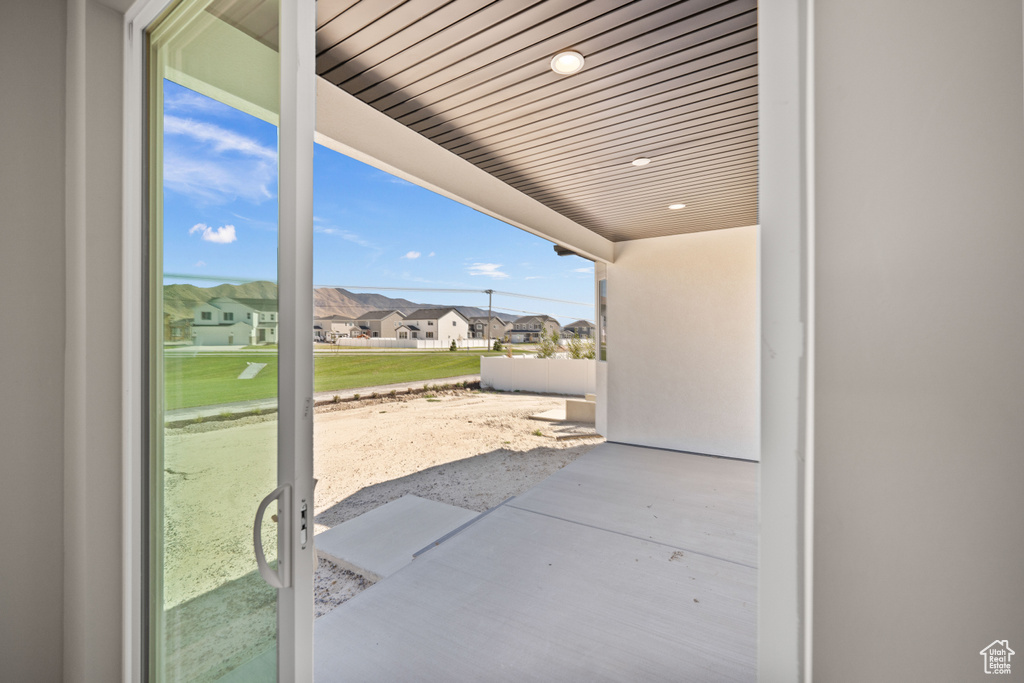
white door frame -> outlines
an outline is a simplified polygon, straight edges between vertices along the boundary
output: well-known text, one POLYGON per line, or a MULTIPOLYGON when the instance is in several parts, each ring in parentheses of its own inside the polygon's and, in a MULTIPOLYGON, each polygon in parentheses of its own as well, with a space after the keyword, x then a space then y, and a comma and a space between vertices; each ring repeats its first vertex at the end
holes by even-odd
MULTIPOLYGON (((814 290, 813 119, 813 0, 764 0, 759 6, 760 152, 760 246, 762 333, 762 438, 758 634, 758 674, 761 681, 807 681, 812 673, 813 467, 814 290)), ((142 501, 140 461, 143 320, 138 305, 142 289, 142 176, 143 30, 170 0, 140 0, 127 12, 124 70, 124 124, 123 349, 123 644, 125 681, 142 681, 141 630, 143 626, 142 501)), ((290 300, 294 311, 297 337, 303 337, 303 319, 311 310, 298 305, 306 283, 308 237, 303 226, 287 246, 296 271, 288 276, 297 288, 288 292, 282 271, 281 298, 290 300)), ((304 448, 307 387, 289 383, 290 411, 282 400, 280 416, 289 423, 287 439, 294 448, 304 448)), ((296 54, 286 43, 282 25, 282 90, 291 96, 281 102, 312 103, 312 94, 305 96, 295 70, 284 68, 285 52, 296 54)), ((282 341, 280 365, 296 378, 305 375, 295 368, 310 368, 296 339, 293 354, 282 341)), ((297 14, 287 33, 298 36, 298 26, 306 27, 312 2, 283 0, 297 14)), ((312 656, 297 649, 289 664, 295 680, 312 680, 303 668, 311 666, 312 656)), ((289 199, 288 210, 294 225, 304 225, 305 215, 289 199)), ((312 471, 301 471, 297 463, 290 473, 295 482, 309 480, 312 471)), ((306 120, 309 114, 296 105, 295 120, 306 120)), ((305 492, 297 487, 295 500, 301 500, 305 492)), ((306 573, 296 564, 296 578, 306 573)), ((301 160, 295 155, 296 173, 301 160)), ((304 63, 297 55, 294 66, 304 63)))
MULTIPOLYGON (((278 483, 291 485, 291 510, 281 518, 289 524, 295 544, 279 550, 279 561, 291 563, 291 585, 278 591, 278 676, 281 681, 312 681, 313 616, 312 589, 314 572, 312 423, 313 351, 309 336, 313 314, 312 243, 313 138, 315 126, 315 3, 311 0, 281 0, 279 164, 279 251, 278 280, 280 304, 279 372, 278 483), (300 527, 305 503, 307 536, 303 545, 300 527)), ((147 274, 144 268, 145 156, 146 67, 145 30, 175 0, 138 0, 125 15, 123 82, 122 375, 122 488, 123 680, 127 683, 146 681, 143 629, 148 629, 146 583, 143 460, 145 456, 143 402, 145 376, 143 343, 147 322, 143 317, 142 302, 147 274)))
POLYGON ((813 464, 814 318, 813 12, 814 0, 765 0, 759 3, 759 196, 762 357, 761 362, 761 464, 759 469, 758 678, 762 681, 810 681, 812 676, 813 464))

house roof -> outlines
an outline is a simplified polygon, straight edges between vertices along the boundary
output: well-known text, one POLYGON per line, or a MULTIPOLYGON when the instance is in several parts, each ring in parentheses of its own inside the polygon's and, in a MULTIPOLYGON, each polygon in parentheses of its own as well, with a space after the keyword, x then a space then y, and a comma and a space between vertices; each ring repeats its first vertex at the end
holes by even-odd
POLYGON ((524 324, 537 322, 541 323, 553 322, 558 325, 558 321, 553 317, 546 315, 531 315, 518 318, 513 321, 513 324, 524 324))
POLYGON ((381 311, 369 311, 359 316, 356 320, 363 321, 371 321, 382 320, 393 314, 402 315, 398 310, 383 310, 381 311))
POLYGON ((278 300, 274 299, 242 298, 232 298, 231 300, 260 312, 277 312, 279 307, 278 300))
POLYGON ((588 321, 581 319, 568 324, 562 327, 565 328, 578 327, 594 327, 594 324, 588 321))
POLYGON ((435 320, 442 317, 449 312, 453 312, 468 322, 468 319, 463 314, 453 307, 445 308, 426 308, 417 310, 404 317, 411 320, 435 320))

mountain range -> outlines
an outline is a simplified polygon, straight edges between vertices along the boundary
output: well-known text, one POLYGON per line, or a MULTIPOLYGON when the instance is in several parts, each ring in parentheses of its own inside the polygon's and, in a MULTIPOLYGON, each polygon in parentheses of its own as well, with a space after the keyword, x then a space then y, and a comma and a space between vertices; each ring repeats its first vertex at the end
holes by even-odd
MULTIPOLYGON (((444 304, 416 303, 403 298, 395 298, 373 293, 354 293, 341 288, 315 288, 314 293, 314 314, 317 318, 339 315, 349 318, 356 318, 366 312, 377 310, 397 310, 406 315, 420 308, 455 308, 466 317, 487 316, 487 310, 475 307, 461 306, 451 306, 444 304)), ((265 281, 257 281, 238 285, 224 284, 208 288, 203 288, 185 284, 165 285, 164 290, 164 310, 175 320, 192 317, 194 306, 219 297, 250 299, 275 299, 277 295, 277 284, 265 281)), ((505 321, 513 320, 516 316, 495 311, 492 315, 505 321)))

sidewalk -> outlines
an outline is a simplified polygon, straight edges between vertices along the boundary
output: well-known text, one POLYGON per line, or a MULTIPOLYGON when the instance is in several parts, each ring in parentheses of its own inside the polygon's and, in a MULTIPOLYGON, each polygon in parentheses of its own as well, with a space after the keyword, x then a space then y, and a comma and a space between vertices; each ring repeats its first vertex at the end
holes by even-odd
MULTIPOLYGON (((235 414, 258 410, 262 411, 277 408, 277 398, 270 398, 190 408, 186 408, 167 411, 165 415, 165 422, 175 422, 218 416, 228 413, 235 414)), ((332 401, 335 395, 345 399, 356 395, 367 396, 373 393, 386 394, 393 390, 400 392, 410 388, 421 388, 426 384, 458 384, 464 382, 479 382, 480 374, 451 377, 355 388, 314 393, 314 403, 322 401, 332 401)))

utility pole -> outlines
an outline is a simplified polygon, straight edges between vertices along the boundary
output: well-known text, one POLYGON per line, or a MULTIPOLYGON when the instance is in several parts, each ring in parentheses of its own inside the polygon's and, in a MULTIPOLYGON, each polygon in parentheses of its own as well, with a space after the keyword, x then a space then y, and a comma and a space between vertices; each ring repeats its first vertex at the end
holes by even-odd
POLYGON ((487 350, 491 350, 491 334, 490 330, 492 311, 492 300, 493 290, 489 289, 485 290, 489 297, 488 314, 486 323, 487 337, 486 335, 487 343, 487 350))

